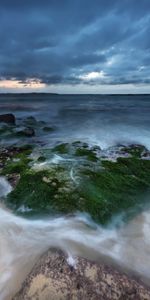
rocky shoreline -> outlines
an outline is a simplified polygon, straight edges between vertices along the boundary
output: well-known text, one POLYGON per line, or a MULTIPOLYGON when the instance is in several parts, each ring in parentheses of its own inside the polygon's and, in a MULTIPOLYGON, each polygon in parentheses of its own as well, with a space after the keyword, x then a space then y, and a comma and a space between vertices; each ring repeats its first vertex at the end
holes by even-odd
MULTIPOLYGON (((11 115, 0 116, 1 128, 0 126, 0 133, 4 140, 16 137, 19 142, 9 145, 4 145, 0 150, 0 176, 5 176, 11 184, 13 188, 7 196, 3 200, 6 206, 12 210, 15 214, 29 218, 34 216, 36 217, 46 214, 50 216, 65 216, 79 212, 88 214, 98 224, 106 225, 118 214, 124 214, 125 221, 133 217, 138 211, 143 209, 144 205, 149 205, 147 198, 150 188, 150 153, 148 149, 142 145, 135 144, 125 145, 119 145, 103 150, 99 147, 81 141, 67 142, 59 142, 54 146, 38 145, 36 138, 37 132, 43 132, 47 133, 54 130, 44 122, 38 121, 32 117, 22 120, 21 125, 18 125, 15 117, 11 115)), ((29 275, 23 284, 21 291, 12 300, 54 299, 58 300, 63 299, 134 299, 150 299, 150 290, 141 283, 134 279, 103 264, 99 264, 80 257, 75 258, 75 261, 68 261, 66 254, 58 250, 49 250, 38 262, 29 275)))
POLYGON ((20 290, 12 300, 49 300, 47 299, 56 300, 76 300, 80 299, 85 300, 96 300, 100 299, 111 300, 127 300, 131 299, 136 300, 150 300, 150 289, 141 282, 114 269, 114 268, 79 257, 74 258, 69 258, 61 250, 51 249, 41 257, 23 284, 20 290))

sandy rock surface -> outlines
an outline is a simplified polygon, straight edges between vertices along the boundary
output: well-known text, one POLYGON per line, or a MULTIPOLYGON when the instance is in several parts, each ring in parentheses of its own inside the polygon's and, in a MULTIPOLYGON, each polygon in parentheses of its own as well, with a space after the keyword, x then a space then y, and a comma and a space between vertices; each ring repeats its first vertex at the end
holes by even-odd
POLYGON ((150 290, 141 283, 105 265, 93 262, 86 259, 77 257, 75 260, 69 262, 66 255, 63 252, 53 249, 47 252, 39 261, 35 266, 23 284, 21 289, 13 299, 14 300, 74 300, 78 299, 83 300, 95 300, 102 299, 111 300, 115 299, 125 300, 132 299, 137 300, 141 299, 146 300, 150 299, 150 290))

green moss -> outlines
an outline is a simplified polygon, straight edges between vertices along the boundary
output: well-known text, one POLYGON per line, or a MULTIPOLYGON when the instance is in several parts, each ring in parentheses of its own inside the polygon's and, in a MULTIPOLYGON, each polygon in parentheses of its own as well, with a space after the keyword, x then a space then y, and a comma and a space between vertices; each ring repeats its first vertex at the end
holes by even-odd
POLYGON ((64 189, 66 183, 65 179, 59 180, 54 176, 58 170, 57 167, 55 171, 45 171, 35 172, 30 170, 23 174, 16 188, 8 195, 7 202, 16 209, 23 205, 37 212, 42 211, 55 211, 56 213, 60 212, 64 213, 68 213, 76 209, 70 196, 74 192, 69 189, 64 189))
POLYGON ((29 168, 28 164, 30 161, 30 159, 26 159, 22 160, 21 159, 17 161, 17 160, 7 162, 7 163, 3 169, 2 171, 2 175, 5 175, 14 173, 18 173, 20 174, 25 172, 27 168, 28 169, 29 168))
POLYGON ((23 205, 29 208, 34 209, 38 211, 40 209, 46 209, 49 202, 50 196, 51 198, 54 192, 54 188, 50 187, 48 184, 43 181, 42 182, 42 177, 47 175, 48 174, 44 172, 32 173, 31 171, 24 174, 23 174, 16 188, 8 195, 8 199, 7 200, 17 209, 22 205, 23 205))
MULTIPOLYGON (((29 159, 29 154, 31 154, 32 150, 27 148, 23 148, 23 152, 19 152, 19 153, 13 155, 10 159, 6 161, 3 168, 1 172, 2 175, 12 174, 13 173, 17 173, 21 174, 25 172, 28 168, 29 170, 29 164, 31 161, 30 157, 29 159)), ((19 151, 22 151, 20 147, 19 151)))
POLYGON ((56 146, 51 150, 54 152, 58 152, 60 154, 67 154, 69 150, 69 144, 67 143, 63 143, 61 144, 56 146))
POLYGON ((131 208, 135 207, 141 200, 142 195, 148 190, 149 184, 144 182, 137 178, 131 175, 127 175, 104 170, 100 172, 85 171, 83 175, 87 175, 87 178, 83 180, 83 183, 81 193, 82 197, 87 200, 85 203, 86 209, 94 218, 94 219, 103 223, 110 219, 113 215, 122 211, 126 211, 131 208))
MULTIPOLYGON (((80 161, 77 160, 75 166, 73 160, 67 163, 63 162, 58 165, 54 165, 50 166, 49 170, 36 172, 30 169, 29 164, 29 159, 24 153, 20 160, 21 165, 16 161, 17 165, 13 166, 13 171, 20 167, 21 178, 15 189, 8 195, 7 203, 12 205, 16 210, 23 205, 29 208, 34 212, 47 212, 51 211, 57 213, 70 213, 78 211, 87 212, 99 223, 107 223, 113 215, 118 213, 125 212, 127 213, 131 210, 138 209, 141 202, 145 200, 145 196, 150 190, 150 161, 140 159, 135 157, 123 158, 118 158, 116 162, 97 159, 95 152, 91 149, 79 147, 77 145, 61 144, 54 148, 53 151, 66 154, 68 150, 72 153, 72 157, 84 156, 86 160, 80 161), (71 179, 70 170, 75 167, 75 173, 77 177, 77 183, 71 179)), ((10 166, 6 165, 12 169, 12 161, 10 166)), ((45 157, 41 156, 42 161, 45 157)))
POLYGON ((89 147, 87 143, 84 142, 83 144, 81 141, 76 141, 72 143, 72 146, 83 148, 88 148, 89 147))
POLYGON ((77 156, 86 156, 88 160, 93 161, 97 161, 97 156, 96 155, 92 150, 84 148, 77 148, 75 154, 77 156))
POLYGON ((136 158, 141 158, 142 153, 148 150, 142 145, 131 145, 129 146, 124 147, 123 146, 122 151, 131 155, 136 158))

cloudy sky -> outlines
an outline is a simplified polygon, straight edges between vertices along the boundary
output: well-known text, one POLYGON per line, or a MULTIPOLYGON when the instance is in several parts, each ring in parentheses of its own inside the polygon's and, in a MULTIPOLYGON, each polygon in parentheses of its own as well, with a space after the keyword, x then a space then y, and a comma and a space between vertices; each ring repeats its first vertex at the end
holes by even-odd
POLYGON ((68 93, 146 93, 150 92, 150 0, 36 0, 0 0, 0 92, 25 91, 38 91, 68 93))

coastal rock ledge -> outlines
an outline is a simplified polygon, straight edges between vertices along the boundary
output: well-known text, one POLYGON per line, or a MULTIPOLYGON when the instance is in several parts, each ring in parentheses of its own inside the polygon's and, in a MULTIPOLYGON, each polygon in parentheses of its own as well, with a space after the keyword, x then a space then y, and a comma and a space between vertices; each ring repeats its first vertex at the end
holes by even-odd
POLYGON ((105 265, 90 261, 84 258, 77 257, 75 260, 75 265, 71 260, 71 265, 66 255, 62 251, 51 249, 39 260, 23 284, 21 289, 13 299, 14 300, 68 300, 74 300, 78 299, 83 300, 96 300, 100 299, 111 300, 115 299, 126 300, 131 299, 140 300, 138 299, 146 300, 150 299, 150 289, 146 287, 140 282, 105 265))

